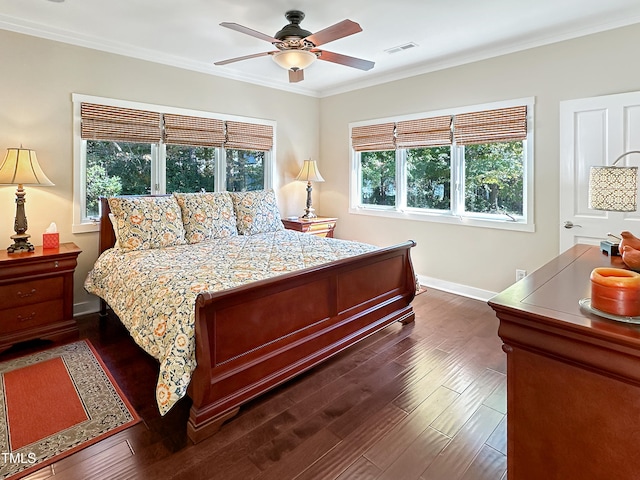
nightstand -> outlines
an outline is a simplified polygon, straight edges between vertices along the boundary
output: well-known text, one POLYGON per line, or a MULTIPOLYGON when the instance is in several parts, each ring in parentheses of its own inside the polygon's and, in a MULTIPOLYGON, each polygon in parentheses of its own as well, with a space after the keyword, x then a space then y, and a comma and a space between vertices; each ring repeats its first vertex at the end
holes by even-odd
POLYGON ((29 340, 37 339, 60 340, 77 336, 79 330, 73 317, 73 277, 80 249, 74 243, 61 243, 57 249, 46 249, 36 247, 34 252, 25 252, 9 254, 4 250, 0 251, 0 352, 15 344, 29 340))
POLYGON ((297 219, 284 218, 282 221, 286 229, 296 230, 300 232, 312 234, 317 236, 333 238, 334 234, 334 230, 337 222, 337 218, 321 217, 317 217, 312 219, 296 218, 297 219))

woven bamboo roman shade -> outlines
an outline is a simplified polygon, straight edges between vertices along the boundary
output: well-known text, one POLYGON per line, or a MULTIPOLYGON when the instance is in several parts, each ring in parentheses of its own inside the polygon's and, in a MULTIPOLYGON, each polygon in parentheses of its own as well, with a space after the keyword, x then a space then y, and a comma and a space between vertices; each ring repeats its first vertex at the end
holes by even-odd
POLYGON ((527 136, 527 106, 522 106, 460 114, 455 116, 454 123, 454 137, 456 144, 460 145, 524 140, 527 136))
POLYGON ((273 148, 273 126, 269 125, 230 121, 225 121, 220 119, 173 114, 110 106, 87 103, 81 103, 81 137, 87 140, 104 140, 149 143, 160 143, 194 146, 225 147, 231 149, 238 149, 267 151, 273 148))
POLYGON ((87 103, 81 103, 81 135, 83 139, 98 140, 110 140, 132 142, 156 143, 162 139, 161 120, 161 113, 87 103))
POLYGON ((451 125, 452 119, 451 115, 435 117, 401 121, 396 124, 396 146, 399 148, 413 148, 428 147, 450 145, 452 141, 451 125))
POLYGON ((166 144, 174 144, 194 146, 201 146, 218 147, 222 146, 225 140, 225 126, 223 120, 210 118, 188 116, 173 114, 164 114, 164 118, 165 136, 164 140, 166 144))
POLYGON ((273 127, 270 125, 255 124, 231 121, 226 121, 227 130, 226 135, 225 148, 234 149, 268 151, 273 147, 273 127))
POLYGON ((395 139, 395 123, 389 123, 361 126, 352 128, 352 146, 355 151, 365 151, 388 150, 392 150, 396 148, 395 139))

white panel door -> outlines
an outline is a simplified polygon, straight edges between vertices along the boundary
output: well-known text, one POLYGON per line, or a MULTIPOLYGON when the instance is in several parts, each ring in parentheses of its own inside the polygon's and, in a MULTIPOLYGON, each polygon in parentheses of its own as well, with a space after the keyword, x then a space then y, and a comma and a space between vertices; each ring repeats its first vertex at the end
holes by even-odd
MULTIPOLYGON (((623 153, 632 150, 640 150, 640 92, 627 93, 560 102, 560 176, 559 195, 560 207, 560 254, 577 243, 582 243, 598 245, 601 240, 606 239, 609 232, 618 235, 620 231, 627 230, 640 237, 640 214, 636 212, 623 213, 592 210, 588 208, 588 188, 589 170, 591 166, 610 165, 623 153)), ((631 154, 620 160, 617 165, 640 166, 640 154, 631 154)))

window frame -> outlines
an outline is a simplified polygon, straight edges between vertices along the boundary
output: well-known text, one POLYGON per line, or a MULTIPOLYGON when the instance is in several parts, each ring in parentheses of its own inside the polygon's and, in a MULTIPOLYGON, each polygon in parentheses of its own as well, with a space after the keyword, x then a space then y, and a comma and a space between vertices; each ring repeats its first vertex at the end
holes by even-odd
POLYGON ((523 182, 523 216, 513 217, 505 214, 503 218, 496 214, 465 212, 464 189, 464 145, 451 144, 451 210, 434 210, 407 207, 406 197, 407 175, 406 171, 407 161, 407 149, 396 148, 396 206, 388 206, 361 204, 362 173, 360 159, 361 152, 357 152, 350 144, 350 152, 349 213, 352 214, 460 225, 531 232, 535 232, 534 212, 534 116, 535 96, 515 99, 393 117, 389 117, 349 123, 349 139, 354 127, 450 115, 527 105, 527 137, 523 142, 524 161, 523 182))
MULTIPOLYGON (((87 141, 81 138, 81 106, 82 102, 157 112, 217 119, 225 121, 233 121, 273 126, 273 149, 265 151, 264 180, 264 188, 277 189, 277 181, 275 164, 276 152, 276 122, 271 120, 253 118, 196 110, 137 102, 73 93, 72 97, 73 109, 73 163, 74 167, 73 178, 73 216, 72 233, 83 233, 99 231, 99 223, 97 218, 83 218, 86 207, 86 147, 87 141)), ((166 150, 166 144, 162 141, 156 144, 151 143, 152 157, 150 188, 152 194, 164 193, 166 186, 166 150)), ((222 147, 211 147, 216 149, 214 191, 226 191, 226 149, 222 147)))

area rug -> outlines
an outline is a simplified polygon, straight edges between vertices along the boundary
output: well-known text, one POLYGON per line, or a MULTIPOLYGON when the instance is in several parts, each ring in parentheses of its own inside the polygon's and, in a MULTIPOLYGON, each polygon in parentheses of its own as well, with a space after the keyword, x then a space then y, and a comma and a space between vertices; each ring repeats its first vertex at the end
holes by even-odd
POLYGON ((121 392, 92 345, 84 340, 0 363, 0 478, 19 478, 131 426, 141 420, 121 392))

